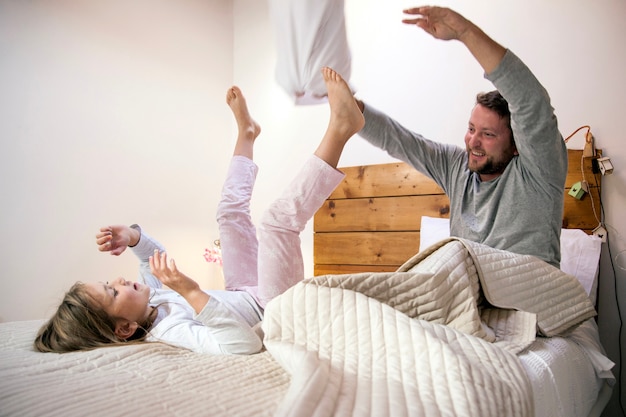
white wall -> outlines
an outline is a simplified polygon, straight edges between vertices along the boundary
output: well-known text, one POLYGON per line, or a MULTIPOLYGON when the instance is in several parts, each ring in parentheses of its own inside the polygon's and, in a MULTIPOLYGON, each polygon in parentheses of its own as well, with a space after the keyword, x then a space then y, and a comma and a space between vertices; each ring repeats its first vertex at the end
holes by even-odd
POLYGON ((99 227, 112 223, 138 223, 166 244, 182 269, 199 280, 204 286, 219 285, 218 270, 204 261, 202 254, 217 236, 215 206, 232 147, 232 116, 224 100, 233 75, 233 33, 232 2, 195 0, 74 1, 70 0, 34 1, 0 0, 0 181, 2 212, 0 219, 0 251, 3 261, 0 285, 0 321, 48 317, 56 307, 64 293, 74 281, 107 281, 120 275, 133 280, 137 275, 136 261, 130 252, 116 259, 97 251, 94 237, 99 227))
MULTIPOLYGON (((603 178, 602 201, 611 240, 611 254, 604 247, 599 305, 601 337, 611 359, 619 362, 618 328, 619 320, 615 300, 616 291, 623 311, 626 307, 626 271, 610 264, 610 260, 626 250, 626 222, 622 215, 626 202, 626 149, 623 145, 622 113, 626 106, 626 84, 623 76, 626 63, 626 49, 620 43, 626 36, 626 29, 620 22, 626 14, 626 3, 622 0, 601 0, 592 5, 567 1, 515 0, 504 2, 493 0, 444 0, 433 3, 452 7, 476 22, 499 42, 510 48, 528 64, 551 94, 562 132, 566 136, 582 125, 590 125, 598 146, 615 163, 615 174, 603 178)), ((417 29, 400 24, 403 7, 420 5, 414 1, 345 0, 348 35, 353 54, 352 82, 357 88, 359 97, 391 115, 407 126, 441 142, 461 144, 476 92, 494 89, 482 76, 481 68, 461 45, 434 40, 417 29)), ((257 149, 256 159, 261 168, 257 185, 256 215, 274 198, 303 160, 314 148, 326 127, 328 114, 325 106, 293 108, 289 97, 274 83, 267 82, 273 75, 276 52, 266 3, 255 0, 235 0, 235 65, 234 80, 251 93, 250 106, 264 130, 257 149)), ((392 161, 384 152, 370 146, 357 136, 349 142, 340 164, 345 166, 392 161)), ((308 267, 312 269, 312 232, 310 225, 302 239, 308 267)), ((585 137, 580 134, 570 140, 568 147, 582 149, 585 137)), ((617 390, 605 415, 618 415, 617 390)), ((626 269, 626 262, 622 256, 621 266, 626 269)))

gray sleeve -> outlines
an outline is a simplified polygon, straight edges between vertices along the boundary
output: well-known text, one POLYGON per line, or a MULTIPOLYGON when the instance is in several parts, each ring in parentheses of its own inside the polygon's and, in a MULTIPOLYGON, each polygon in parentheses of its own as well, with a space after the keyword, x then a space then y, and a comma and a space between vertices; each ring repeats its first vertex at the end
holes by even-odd
POLYGON ((526 170, 544 181, 551 182, 559 188, 563 185, 567 171, 567 153, 566 146, 559 131, 556 117, 547 92, 527 66, 512 52, 508 50, 497 68, 485 77, 492 82, 508 103, 511 114, 511 126, 519 156, 526 170))
POLYGON ((408 129, 387 115, 364 103, 365 126, 358 134, 373 145, 383 149, 391 156, 407 163, 420 172, 434 180, 447 193, 451 179, 457 175, 459 167, 463 166, 465 159, 465 150, 455 145, 443 144, 428 139, 408 129))
POLYGON ((153 288, 162 288, 162 283, 151 273, 149 265, 149 257, 153 255, 156 248, 161 252, 165 252, 165 248, 157 241, 145 233, 138 225, 135 224, 130 227, 140 231, 141 235, 139 242, 133 247, 131 249, 135 255, 139 258, 140 262, 139 273, 139 281, 153 288))

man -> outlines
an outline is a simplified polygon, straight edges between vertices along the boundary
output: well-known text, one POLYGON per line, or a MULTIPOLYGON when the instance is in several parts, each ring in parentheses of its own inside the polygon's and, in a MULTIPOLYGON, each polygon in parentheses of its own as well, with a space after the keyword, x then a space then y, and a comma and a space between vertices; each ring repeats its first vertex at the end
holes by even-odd
POLYGON ((482 243, 492 247, 517 253, 533 255, 557 267, 560 262, 560 233, 562 225, 564 185, 567 172, 567 153, 548 94, 531 72, 514 54, 493 40, 474 24, 450 9, 437 7, 419 7, 404 10, 410 16, 402 22, 416 25, 437 39, 461 41, 484 69, 486 79, 490 80, 498 90, 477 96, 477 102, 471 113, 465 138, 465 148, 433 142, 405 128, 387 116, 357 100, 367 122, 359 134, 374 145, 383 149, 392 156, 406 162, 438 183, 451 199, 450 230, 451 235, 482 243))

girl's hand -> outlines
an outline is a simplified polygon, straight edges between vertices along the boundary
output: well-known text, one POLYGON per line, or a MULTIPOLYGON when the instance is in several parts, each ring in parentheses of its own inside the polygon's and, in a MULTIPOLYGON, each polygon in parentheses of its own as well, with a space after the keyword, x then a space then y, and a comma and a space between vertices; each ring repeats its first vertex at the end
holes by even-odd
POLYGON ((110 252, 111 255, 118 256, 124 252, 129 245, 136 244, 139 240, 140 235, 139 231, 124 225, 113 225, 111 226, 102 227, 96 237, 96 243, 98 246, 98 250, 102 252, 110 252))
POLYGON ((199 289, 199 284, 178 270, 173 259, 168 260, 166 252, 160 253, 158 249, 155 248, 154 255, 149 258, 149 263, 152 274, 160 280, 161 282, 180 294, 184 296, 188 293, 199 289))
POLYGON ((184 297, 198 315, 206 305, 210 298, 209 295, 200 289, 199 284, 178 270, 173 259, 168 262, 166 253, 160 253, 157 249, 149 259, 149 263, 152 274, 160 280, 164 284, 184 297))

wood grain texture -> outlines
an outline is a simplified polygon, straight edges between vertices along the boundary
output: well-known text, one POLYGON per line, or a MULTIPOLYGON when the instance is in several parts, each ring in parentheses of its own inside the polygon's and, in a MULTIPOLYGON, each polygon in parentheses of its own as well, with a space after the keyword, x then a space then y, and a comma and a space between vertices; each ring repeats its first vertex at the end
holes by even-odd
MULTIPOLYGON (((449 218, 449 199, 435 182, 403 162, 339 168, 347 175, 314 217, 314 275, 360 272, 384 272, 393 271, 418 251, 421 216, 449 218)), ((568 173, 564 189, 565 196, 564 205, 563 228, 581 229, 589 233, 600 223, 600 173, 592 173, 592 158, 582 158, 582 150, 568 150, 568 173), (587 181, 589 191, 579 200, 567 195, 573 184, 587 181)))

